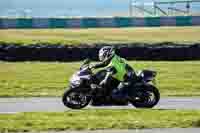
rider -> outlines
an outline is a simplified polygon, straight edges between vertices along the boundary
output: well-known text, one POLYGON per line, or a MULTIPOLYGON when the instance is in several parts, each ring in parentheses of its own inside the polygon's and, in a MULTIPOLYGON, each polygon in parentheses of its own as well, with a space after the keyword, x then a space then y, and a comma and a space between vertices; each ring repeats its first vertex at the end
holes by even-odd
POLYGON ((103 67, 107 67, 106 72, 107 72, 105 77, 100 83, 101 86, 105 85, 108 83, 111 76, 119 81, 120 81, 120 83, 115 91, 116 96, 121 97, 122 95, 123 90, 132 83, 133 79, 135 74, 133 69, 126 63, 126 60, 118 56, 115 52, 114 48, 110 46, 105 46, 99 50, 99 59, 101 62, 101 63, 93 65, 89 68, 94 68, 94 69, 103 67))

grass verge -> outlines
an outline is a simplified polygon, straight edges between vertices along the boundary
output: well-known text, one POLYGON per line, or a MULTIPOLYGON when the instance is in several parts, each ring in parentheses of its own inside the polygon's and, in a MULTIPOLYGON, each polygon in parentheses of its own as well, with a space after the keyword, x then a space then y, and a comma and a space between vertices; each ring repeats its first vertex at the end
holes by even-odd
MULTIPOLYGON (((25 97, 48 96, 61 96, 63 93, 69 82, 69 79, 72 74, 79 69, 81 62, 65 63, 59 63, 53 62, 55 63, 45 62, 20 62, 16 63, 0 62, 0 97, 25 97)), ((160 62, 160 61, 156 62, 146 61, 129 61, 130 65, 137 70, 144 69, 153 69, 158 72, 157 79, 157 86, 160 91, 162 96, 200 96, 200 70, 199 72, 200 65, 200 61, 171 62, 165 61, 160 62)))
POLYGON ((183 128, 194 127, 200 127, 200 111, 195 111, 189 110, 191 111, 173 110, 136 110, 90 110, 85 110, 75 111, 71 111, 56 113, 29 113, 7 114, 0 114, 0 132, 18 132, 37 131, 41 131, 54 130, 58 131, 67 130, 86 130, 107 129, 125 129, 160 128, 168 128, 179 127, 183 128))
POLYGON ((24 29, 18 29, 0 30, 0 42, 11 43, 17 43, 21 45, 36 44, 46 43, 47 44, 61 44, 68 45, 66 44, 75 45, 84 44, 107 43, 111 44, 120 43, 144 42, 149 43, 168 42, 189 43, 200 42, 200 27, 192 27, 160 27, 132 28, 102 28, 80 29, 24 29))

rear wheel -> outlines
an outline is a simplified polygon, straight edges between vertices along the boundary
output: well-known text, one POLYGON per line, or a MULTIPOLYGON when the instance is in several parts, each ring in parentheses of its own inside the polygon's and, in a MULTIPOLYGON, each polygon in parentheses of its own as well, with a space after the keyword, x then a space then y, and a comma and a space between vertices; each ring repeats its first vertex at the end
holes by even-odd
POLYGON ((70 89, 66 91, 65 92, 62 98, 63 104, 69 108, 74 109, 81 109, 87 106, 89 103, 91 99, 91 97, 86 94, 86 93, 79 90, 74 89, 70 89))
POLYGON ((151 85, 146 85, 148 86, 141 86, 137 88, 136 89, 134 92, 135 93, 131 96, 133 96, 130 101, 132 105, 136 107, 137 108, 152 108, 159 102, 160 98, 160 94, 158 90, 155 86, 151 85))

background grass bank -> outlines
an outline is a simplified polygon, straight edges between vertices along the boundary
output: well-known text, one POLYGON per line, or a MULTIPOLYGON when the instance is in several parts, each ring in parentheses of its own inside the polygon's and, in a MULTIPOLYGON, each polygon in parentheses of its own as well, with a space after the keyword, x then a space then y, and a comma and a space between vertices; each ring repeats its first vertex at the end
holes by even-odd
MULTIPOLYGON (((65 63, 60 63, 38 62, 20 62, 16 63, 0 62, 0 97, 19 97, 24 96, 28 97, 37 96, 61 96, 65 89, 68 84, 70 76, 79 69, 81 62, 65 63)), ((129 61, 129 64, 137 70, 144 69, 153 69, 158 72, 157 81, 157 85, 160 91, 162 96, 200 96, 200 70, 199 72, 200 65, 200 61, 173 62, 167 62, 135 61, 129 61)))
POLYGON ((109 28, 77 29, 28 29, 24 30, 20 29, 0 30, 0 42, 13 43, 17 43, 25 45, 30 44, 42 44, 40 43, 55 44, 59 43, 62 44, 69 44, 73 45, 84 44, 107 43, 111 44, 114 43, 123 43, 144 42, 149 43, 168 42, 189 43, 200 42, 200 26, 192 27, 162 27, 130 28, 109 28))
POLYGON ((16 132, 39 131, 54 130, 58 131, 67 130, 85 130, 106 129, 131 129, 140 128, 138 129, 145 128, 168 128, 179 127, 183 128, 192 127, 200 127, 200 111, 192 111, 170 110, 112 110, 95 110, 68 111, 63 113, 29 113, 7 114, 0 114, 0 132, 16 132))

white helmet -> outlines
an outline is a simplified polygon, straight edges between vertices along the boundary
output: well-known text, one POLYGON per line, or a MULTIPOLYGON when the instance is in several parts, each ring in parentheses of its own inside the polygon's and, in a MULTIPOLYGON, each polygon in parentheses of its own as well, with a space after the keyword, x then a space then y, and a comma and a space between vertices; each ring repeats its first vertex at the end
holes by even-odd
POLYGON ((114 56, 115 52, 114 47, 110 46, 106 46, 102 48, 99 50, 99 60, 102 61, 106 61, 108 59, 112 58, 114 56))

